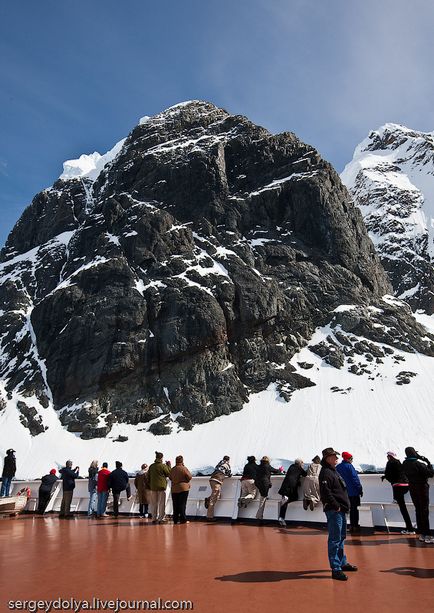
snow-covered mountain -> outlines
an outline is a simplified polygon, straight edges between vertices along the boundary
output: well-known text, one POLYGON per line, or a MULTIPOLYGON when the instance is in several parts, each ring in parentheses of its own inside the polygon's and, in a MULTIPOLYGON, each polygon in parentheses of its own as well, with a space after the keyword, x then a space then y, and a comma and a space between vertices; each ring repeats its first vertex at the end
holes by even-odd
POLYGON ((248 454, 267 454, 283 462, 303 454, 307 460, 329 444, 352 450, 359 464, 382 464, 386 449, 413 444, 428 454, 434 451, 431 435, 434 420, 429 402, 433 394, 434 337, 430 318, 419 314, 417 322, 406 304, 388 295, 392 290, 361 217, 332 167, 292 133, 273 135, 244 117, 234 116, 206 102, 190 101, 141 120, 128 136, 105 155, 94 153, 66 162, 59 181, 36 196, 11 233, 0 256, 0 451, 12 446, 17 450, 19 476, 38 476, 54 462, 61 464, 70 456, 83 467, 96 457, 112 462, 120 457, 131 471, 160 449, 172 457, 181 451, 192 469, 213 464, 227 452, 239 467, 248 454))
POLYGON ((418 132, 397 124, 387 124, 372 133, 356 148, 353 159, 346 167, 340 178, 348 188, 362 213, 371 238, 393 285, 395 295, 409 302, 414 310, 421 309, 430 314, 434 313, 434 132, 426 133, 418 132))

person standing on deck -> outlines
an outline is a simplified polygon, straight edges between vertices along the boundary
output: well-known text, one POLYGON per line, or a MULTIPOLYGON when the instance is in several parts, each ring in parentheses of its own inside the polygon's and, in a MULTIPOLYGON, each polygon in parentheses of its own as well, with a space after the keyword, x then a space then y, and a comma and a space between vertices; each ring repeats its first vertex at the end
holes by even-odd
POLYGON ((173 506, 173 524, 183 524, 187 523, 186 512, 186 507, 192 474, 184 465, 183 456, 180 455, 176 457, 176 465, 171 469, 169 477, 172 483, 171 491, 173 506))
POLYGON ((255 499, 257 493, 257 489, 255 483, 256 476, 258 465, 257 466, 255 456, 247 456, 247 463, 244 467, 241 479, 241 487, 240 496, 238 502, 238 508, 246 508, 251 501, 255 499))
POLYGON ((307 475, 303 482, 303 507, 305 511, 309 509, 313 511, 320 501, 319 479, 319 475, 321 468, 321 458, 317 455, 312 459, 312 463, 308 466, 307 475))
POLYGON ((306 472, 303 467, 304 462, 299 457, 288 469, 285 477, 278 492, 282 497, 279 514, 279 524, 286 527, 286 520, 285 522, 286 511, 289 503, 298 500, 298 489, 301 482, 301 478, 306 476, 306 472))
POLYGON ((336 469, 345 482, 350 502, 350 529, 352 534, 360 532, 359 517, 358 507, 360 506, 363 493, 362 485, 359 477, 352 463, 353 461, 353 457, 351 453, 343 451, 342 456, 342 461, 336 468, 336 469))
POLYGON ((59 518, 69 518, 73 516, 70 510, 73 494, 75 487, 75 481, 79 474, 79 468, 78 466, 72 469, 72 461, 68 460, 65 467, 59 470, 61 476, 63 488, 63 492, 59 516, 59 518))
POLYGON ((44 514, 50 498, 53 486, 59 478, 56 475, 56 469, 51 469, 49 474, 45 475, 41 479, 41 484, 39 488, 38 495, 38 503, 37 514, 44 514))
POLYGON ((119 460, 115 462, 116 469, 110 473, 108 479, 108 484, 113 494, 113 514, 116 519, 119 513, 119 501, 121 492, 126 490, 127 500, 131 500, 131 492, 128 473, 122 469, 122 464, 119 460))
POLYGON ((216 521, 214 517, 215 505, 218 500, 221 496, 221 490, 224 479, 232 476, 230 464, 230 457, 226 454, 221 461, 216 466, 209 480, 209 482, 211 489, 211 495, 205 499, 205 508, 207 508, 207 521, 212 522, 216 521))
POLYGON ((97 483, 97 517, 100 518, 106 515, 106 509, 109 492, 109 488, 108 481, 110 473, 108 469, 108 463, 105 461, 102 465, 102 469, 98 472, 97 483))
POLYGON ((393 494, 393 499, 398 504, 400 511, 405 523, 405 529, 401 531, 402 534, 411 535, 415 534, 414 528, 411 521, 410 516, 405 503, 405 495, 409 490, 409 486, 407 477, 404 472, 403 466, 397 457, 396 453, 389 451, 387 453, 387 463, 385 469, 385 473, 381 478, 382 482, 385 479, 391 483, 393 494))
POLYGON ((92 517, 93 515, 97 516, 97 488, 98 466, 98 460, 93 460, 88 470, 88 488, 89 496, 88 513, 88 517, 92 517))
POLYGON ((170 460, 163 464, 163 453, 159 452, 155 452, 156 458, 153 464, 150 465, 149 470, 149 487, 151 494, 151 512, 154 524, 161 523, 165 523, 165 512, 166 498, 167 480, 169 476, 171 468, 170 460))
POLYGON ((15 450, 11 449, 6 450, 6 455, 4 459, 4 465, 2 475, 2 484, 0 492, 0 497, 5 497, 9 496, 10 488, 12 480, 16 473, 16 465, 15 450))
POLYGON ((137 492, 137 501, 139 504, 139 516, 143 518, 148 518, 148 509, 149 501, 148 496, 149 490, 148 469, 148 465, 145 463, 141 465, 141 470, 137 474, 135 478, 134 482, 137 492))
POLYGON ((406 458, 403 463, 403 469, 408 479, 411 498, 415 507, 416 517, 417 531, 420 535, 419 540, 427 544, 434 544, 434 537, 430 534, 429 511, 429 488, 428 479, 434 477, 434 471, 430 461, 425 457, 418 454, 414 447, 407 447, 405 450, 406 458))
POLYGON ((332 578, 336 580, 346 581, 348 578, 344 571, 357 571, 358 567, 348 563, 344 550, 344 543, 346 536, 346 515, 350 508, 350 501, 347 492, 346 486, 344 481, 336 469, 339 453, 335 451, 331 446, 322 451, 321 471, 319 476, 321 501, 327 518, 328 538, 328 553, 329 561, 332 572, 332 578))

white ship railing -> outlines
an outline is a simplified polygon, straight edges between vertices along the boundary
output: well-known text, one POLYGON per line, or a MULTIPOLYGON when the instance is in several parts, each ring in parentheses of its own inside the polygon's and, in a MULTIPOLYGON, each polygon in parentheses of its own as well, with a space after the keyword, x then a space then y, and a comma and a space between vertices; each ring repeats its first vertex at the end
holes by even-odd
MULTIPOLYGON (((360 508, 360 526, 369 527, 375 526, 384 528, 405 527, 398 506, 392 499, 392 488, 388 482, 381 482, 380 475, 369 475, 359 474, 364 493, 360 508)), ((233 520, 239 519, 254 520, 259 506, 259 497, 250 503, 246 509, 239 509, 237 504, 240 493, 240 477, 233 477, 225 480, 222 489, 222 495, 215 507, 215 517, 227 518, 233 520)), ((187 503, 187 516, 195 518, 206 517, 205 497, 210 495, 209 477, 193 477, 187 503)), ((289 503, 285 519, 290 522, 317 522, 324 523, 325 517, 321 504, 312 511, 305 511, 302 506, 302 494, 300 489, 299 494, 300 501, 289 503)), ((277 520, 281 496, 277 493, 284 477, 272 477, 272 484, 264 511, 264 521, 277 520)), ((71 507, 72 512, 87 513, 89 498, 88 479, 77 479, 71 507)), ((23 481, 13 480, 11 487, 11 496, 23 487, 30 487, 31 495, 25 511, 36 512, 40 480, 23 481)), ((138 514, 139 506, 135 495, 134 478, 130 478, 130 483, 132 494, 132 499, 128 502, 124 491, 121 496, 122 503, 120 509, 121 514, 138 514)), ((62 495, 61 481, 54 485, 52 496, 47 507, 46 513, 60 510, 62 495)), ((172 503, 170 495, 170 487, 168 487, 166 509, 168 515, 172 515, 172 503)), ((406 500, 411 519, 415 522, 414 508, 408 494, 406 500)), ((434 527, 434 504, 430 504, 430 524, 434 527)), ((432 478, 429 483, 434 484, 432 478)))

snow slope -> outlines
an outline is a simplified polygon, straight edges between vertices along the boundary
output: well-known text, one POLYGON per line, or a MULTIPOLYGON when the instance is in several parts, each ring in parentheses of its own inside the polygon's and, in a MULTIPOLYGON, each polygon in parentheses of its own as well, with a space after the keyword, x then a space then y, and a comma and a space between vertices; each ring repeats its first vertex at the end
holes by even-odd
MULTIPOLYGON (((356 464, 364 468, 375 466, 384 467, 386 450, 393 449, 402 457, 406 446, 413 446, 426 456, 434 458, 434 413, 431 406, 434 393, 434 357, 396 350, 381 363, 373 364, 370 376, 357 376, 345 368, 337 369, 327 364, 309 348, 334 334, 330 325, 317 329, 308 346, 293 357, 292 364, 305 374, 298 364, 313 365, 307 372, 317 386, 295 391, 289 403, 284 400, 273 383, 264 391, 253 395, 241 411, 220 417, 210 423, 197 425, 190 431, 173 432, 171 436, 155 436, 140 429, 140 425, 115 424, 107 439, 84 440, 63 428, 56 413, 51 407, 40 411, 48 428, 46 432, 34 437, 21 425, 15 405, 16 397, 9 400, 5 411, 0 414, 0 431, 8 433, 7 440, 2 436, 0 447, 1 454, 12 445, 17 451, 18 477, 27 478, 39 477, 54 466, 61 466, 69 458, 81 467, 81 474, 85 475, 91 460, 108 461, 111 465, 119 458, 130 473, 137 470, 143 461, 151 462, 157 449, 173 460, 177 454, 183 454, 187 465, 195 471, 213 465, 226 453, 231 456, 233 468, 240 470, 248 454, 254 454, 258 458, 265 454, 271 456, 273 463, 286 465, 300 455, 306 462, 328 445, 353 452, 356 464), (408 385, 397 385, 397 375, 404 370, 416 373, 408 385), (115 441, 120 436, 129 438, 124 442, 115 441)), ((434 330, 434 318, 421 314, 420 322, 434 330)))

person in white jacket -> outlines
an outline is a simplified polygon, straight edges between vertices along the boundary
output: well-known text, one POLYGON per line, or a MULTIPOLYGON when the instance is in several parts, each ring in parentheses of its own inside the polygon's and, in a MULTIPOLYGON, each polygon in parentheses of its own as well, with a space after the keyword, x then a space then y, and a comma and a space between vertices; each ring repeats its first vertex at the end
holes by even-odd
POLYGON ((304 510, 310 509, 312 512, 319 503, 320 499, 319 475, 321 468, 321 459, 317 454, 313 459, 307 470, 307 475, 304 479, 302 488, 303 494, 303 506, 304 510))

